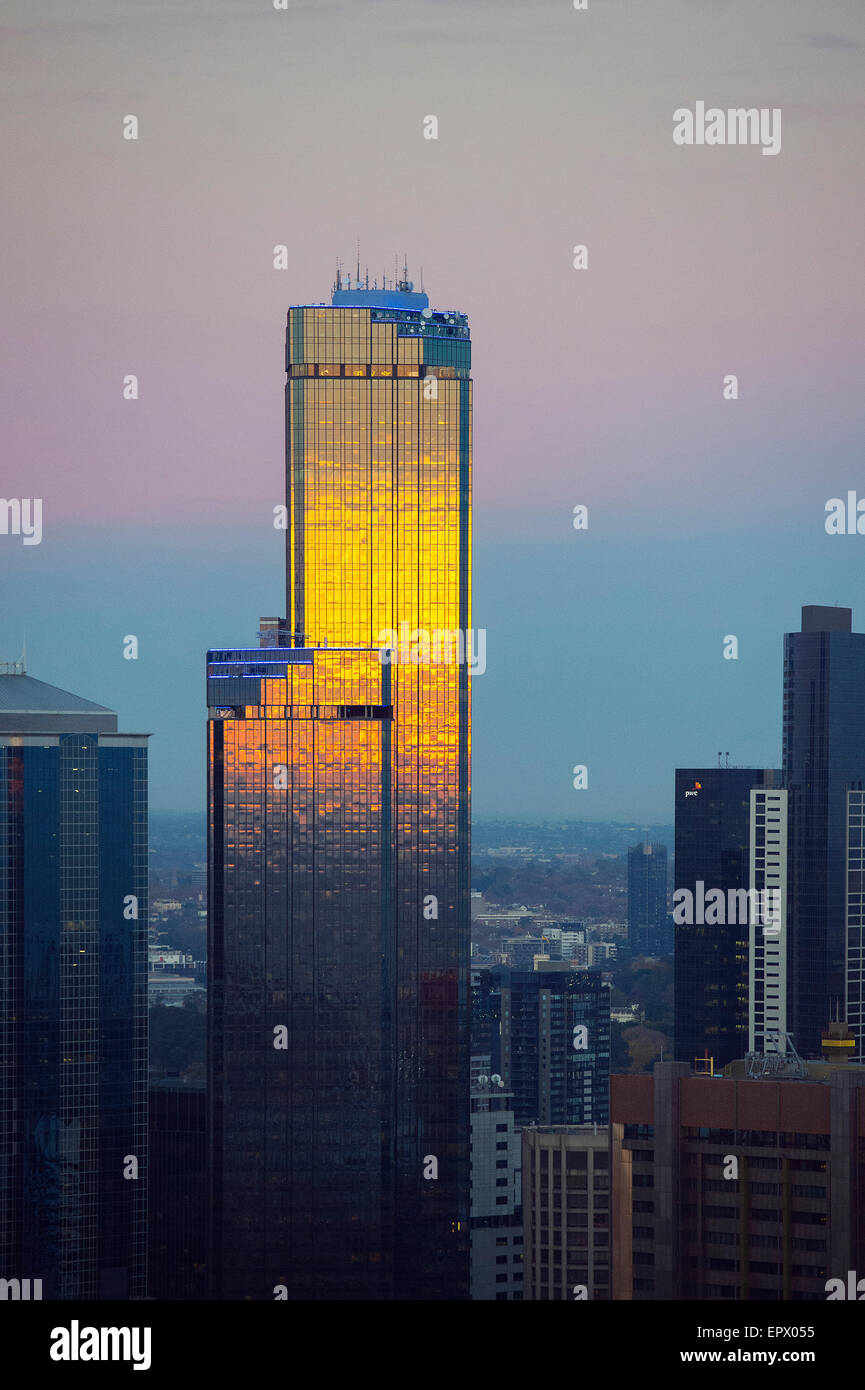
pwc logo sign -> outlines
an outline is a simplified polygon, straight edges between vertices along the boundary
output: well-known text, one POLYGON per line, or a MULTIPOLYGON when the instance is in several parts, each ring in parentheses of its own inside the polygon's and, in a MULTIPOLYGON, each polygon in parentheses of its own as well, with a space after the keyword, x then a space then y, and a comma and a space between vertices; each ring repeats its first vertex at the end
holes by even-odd
POLYGON ((702 789, 702 785, 699 781, 695 781, 693 789, 686 789, 684 793, 685 798, 696 797, 702 789))

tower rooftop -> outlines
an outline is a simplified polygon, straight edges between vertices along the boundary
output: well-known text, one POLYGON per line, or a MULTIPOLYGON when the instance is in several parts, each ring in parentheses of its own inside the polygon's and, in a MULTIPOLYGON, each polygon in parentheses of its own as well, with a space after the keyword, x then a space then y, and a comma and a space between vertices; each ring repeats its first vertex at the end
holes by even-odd
POLYGON ((429 307, 429 300, 426 292, 416 292, 411 282, 401 282, 398 288, 380 289, 374 288, 334 289, 332 293, 332 307, 355 308, 374 308, 397 309, 420 312, 429 307))
POLYGON ((0 733, 47 732, 117 732, 117 714, 110 709, 22 673, 17 674, 0 674, 0 733))

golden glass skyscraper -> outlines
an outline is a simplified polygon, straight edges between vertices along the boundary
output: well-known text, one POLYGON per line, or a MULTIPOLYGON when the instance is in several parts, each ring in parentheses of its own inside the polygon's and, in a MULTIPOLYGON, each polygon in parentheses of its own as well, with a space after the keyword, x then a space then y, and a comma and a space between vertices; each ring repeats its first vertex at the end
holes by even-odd
POLYGON ((211 1100, 215 1292, 225 1298, 465 1298, 468 1294, 469 695, 471 430, 470 340, 464 314, 434 312, 406 279, 393 288, 343 287, 338 277, 331 305, 291 308, 288 318, 286 407, 288 618, 262 621, 261 649, 209 652, 208 699, 210 710, 211 1100))

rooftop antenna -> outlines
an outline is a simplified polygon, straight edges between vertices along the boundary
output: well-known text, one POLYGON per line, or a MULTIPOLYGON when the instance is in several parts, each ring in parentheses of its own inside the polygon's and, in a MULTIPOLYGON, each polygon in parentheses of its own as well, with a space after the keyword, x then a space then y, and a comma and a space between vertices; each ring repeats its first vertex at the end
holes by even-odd
POLYGON ((336 260, 336 269, 335 290, 340 292, 341 288, 340 263, 338 257, 336 260))
POLYGON ((369 288, 369 283, 368 266, 366 266, 365 271, 365 287, 367 291, 369 288))
POLYGON ((356 288, 359 288, 361 283, 359 249, 359 235, 356 242, 357 249, 356 270, 356 288))
POLYGON ((729 767, 729 755, 730 757, 729 751, 726 751, 725 754, 726 761, 725 765, 728 769, 729 767))
POLYGON ((718 759, 718 767, 720 768, 722 765, 722 752, 718 751, 717 755, 718 759))

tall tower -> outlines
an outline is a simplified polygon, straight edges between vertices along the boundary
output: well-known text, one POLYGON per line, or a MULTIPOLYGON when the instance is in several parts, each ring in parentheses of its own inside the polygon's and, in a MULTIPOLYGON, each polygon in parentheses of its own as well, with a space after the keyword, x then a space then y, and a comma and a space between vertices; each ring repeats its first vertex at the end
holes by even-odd
POLYGON ((468 1297, 469 1131, 469 693, 471 433, 470 340, 464 314, 435 312, 406 279, 388 290, 345 289, 338 278, 331 304, 290 309, 286 347, 287 619, 262 620, 261 649, 209 652, 210 763, 211 1069, 215 1293, 223 1298, 456 1299, 468 1297))
POLYGON ((661 844, 641 843, 628 849, 628 943, 632 956, 643 953, 653 955, 658 951, 663 938, 667 909, 667 848, 661 844))
POLYGON ((41 1298, 65 1300, 142 1298, 146 1294, 147 1056, 147 734, 120 734, 113 711, 30 677, 18 665, 0 668, 0 1075, 0 1267, 4 1279, 26 1281, 41 1280, 41 1298))
MULTIPOLYGON (((806 605, 802 610, 801 632, 785 635, 784 662, 783 775, 789 798, 788 1025, 799 1053, 806 1058, 821 1056, 821 1031, 837 1014, 843 1021, 848 993, 848 963, 857 981, 861 973, 862 873, 861 836, 857 837, 856 798, 847 795, 865 788, 865 634, 852 632, 852 609, 806 605)), ((858 983, 851 992, 859 1005, 858 983)))
MULTIPOLYGON (((778 770, 712 766, 675 770, 675 893, 685 889, 694 903, 719 890, 723 897, 723 911, 715 914, 674 912, 674 1023, 676 1059, 690 1064, 708 1054, 717 1068, 745 1055, 749 1044, 749 971, 750 903, 746 900, 753 873, 756 888, 759 869, 765 878, 765 848, 751 866, 750 837, 752 791, 778 786, 778 770)), ((776 937, 755 937, 758 948, 774 950, 776 937)), ((761 845, 765 845, 765 806, 762 810, 761 845)), ((762 982, 764 971, 761 966, 756 977, 762 982)))

